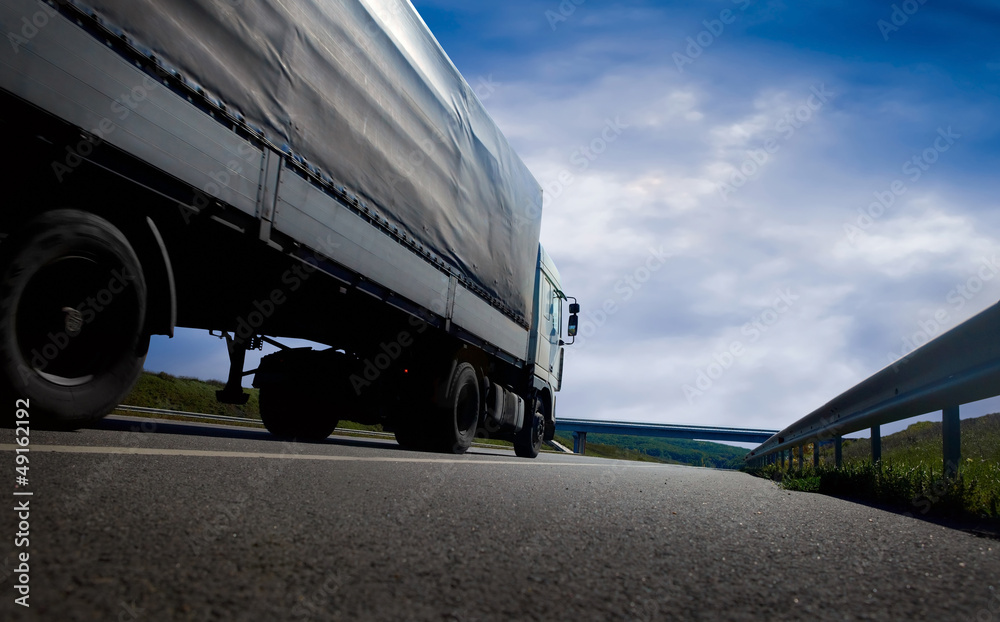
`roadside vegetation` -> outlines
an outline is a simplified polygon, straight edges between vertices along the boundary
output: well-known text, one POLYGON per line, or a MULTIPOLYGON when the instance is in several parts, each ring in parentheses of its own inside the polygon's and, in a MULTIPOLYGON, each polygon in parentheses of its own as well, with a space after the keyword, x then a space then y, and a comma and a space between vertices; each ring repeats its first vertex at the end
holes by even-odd
POLYGON ((872 464, 870 439, 845 439, 843 446, 843 468, 835 469, 833 443, 823 443, 820 448, 820 467, 814 469, 811 446, 807 447, 804 469, 799 469, 796 456, 796 466, 792 471, 774 464, 747 472, 777 481, 786 489, 822 493, 890 505, 917 516, 988 519, 1000 519, 1000 413, 962 421, 962 458, 956 477, 946 478, 944 473, 941 422, 919 422, 898 433, 882 438, 882 461, 877 465, 872 464))
MULTIPOLYGON (((586 454, 590 456, 639 461, 730 469, 739 469, 743 467, 746 449, 718 443, 680 439, 667 439, 599 434, 587 434, 586 454)), ((555 439, 569 448, 574 447, 571 434, 557 434, 555 439)))
POLYGON ((207 381, 190 378, 175 377, 165 373, 155 373, 144 372, 129 395, 121 402, 126 405, 207 414, 260 419, 259 410, 258 389, 246 389, 250 396, 248 403, 242 406, 222 404, 216 400, 215 391, 220 390, 224 387, 224 383, 217 381, 207 381))

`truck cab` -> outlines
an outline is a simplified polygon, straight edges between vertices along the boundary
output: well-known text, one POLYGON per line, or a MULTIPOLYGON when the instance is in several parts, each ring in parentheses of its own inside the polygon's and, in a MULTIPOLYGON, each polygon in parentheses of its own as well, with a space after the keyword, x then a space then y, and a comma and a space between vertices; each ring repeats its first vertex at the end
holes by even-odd
POLYGON ((552 387, 554 391, 560 391, 563 357, 562 327, 563 323, 563 302, 566 298, 561 289, 561 280, 556 266, 544 248, 540 244, 535 287, 535 301, 529 350, 529 359, 533 365, 535 376, 552 387))
POLYGON ((575 338, 579 306, 573 298, 566 296, 562 289, 560 273, 543 246, 539 245, 538 266, 536 273, 534 309, 529 345, 528 361, 533 377, 533 383, 544 405, 546 424, 545 440, 551 440, 554 432, 555 393, 561 389, 564 356, 563 323, 564 313, 563 302, 572 300, 569 320, 566 330, 566 337, 575 338))

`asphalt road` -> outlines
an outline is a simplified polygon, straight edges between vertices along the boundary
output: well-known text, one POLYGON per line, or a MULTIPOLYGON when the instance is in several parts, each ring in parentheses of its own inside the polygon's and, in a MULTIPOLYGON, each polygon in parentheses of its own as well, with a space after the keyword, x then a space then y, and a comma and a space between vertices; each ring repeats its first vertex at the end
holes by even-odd
POLYGON ((332 438, 317 444, 285 444, 255 430, 115 418, 96 430, 31 433, 29 485, 15 490, 34 494, 15 498, 14 431, 0 429, 0 463, 6 463, 8 504, 2 514, 0 620, 660 620, 855 619, 1000 621, 1000 541, 838 499, 786 491, 742 473, 545 454, 532 462, 501 451, 478 449, 457 457, 401 451, 393 442, 332 438), (28 551, 29 610, 17 605, 18 554, 28 551), (19 519, 12 506, 30 500, 30 546, 15 547, 19 519))

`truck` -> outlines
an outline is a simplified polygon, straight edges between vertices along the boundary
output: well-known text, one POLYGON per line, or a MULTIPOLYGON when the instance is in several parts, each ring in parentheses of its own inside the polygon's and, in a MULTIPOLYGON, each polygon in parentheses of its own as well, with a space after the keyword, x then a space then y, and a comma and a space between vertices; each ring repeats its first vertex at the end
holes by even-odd
POLYGON ((341 420, 383 424, 407 448, 463 454, 477 434, 512 441, 518 456, 534 457, 555 432, 556 395, 562 384, 564 337, 575 339, 580 304, 563 292, 558 269, 539 243, 543 191, 408 0, 0 0, 0 110, 11 156, 4 165, 7 191, 0 217, 0 390, 5 405, 21 401, 47 426, 78 428, 99 420, 117 406, 141 374, 152 334, 173 336, 176 327, 206 330, 225 341, 231 364, 220 402, 245 404, 244 378, 253 374, 264 425, 275 436, 306 440, 327 438, 341 420), (246 371, 246 353, 267 343, 278 348, 246 371), (285 346, 290 339, 309 340, 322 348, 285 346))

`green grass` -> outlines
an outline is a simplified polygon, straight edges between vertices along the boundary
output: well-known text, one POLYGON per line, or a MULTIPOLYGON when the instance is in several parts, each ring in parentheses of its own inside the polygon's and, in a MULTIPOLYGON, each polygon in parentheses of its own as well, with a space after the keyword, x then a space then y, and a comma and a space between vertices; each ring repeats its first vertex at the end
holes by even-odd
POLYGON ((905 430, 882 438, 882 462, 878 465, 871 464, 870 439, 845 440, 843 447, 843 468, 834 469, 832 443, 820 448, 821 467, 812 468, 812 451, 805 453, 806 470, 784 470, 776 465, 768 465, 760 469, 750 469, 751 473, 779 481, 786 489, 818 492, 889 504, 915 515, 1000 519, 1000 413, 961 421, 962 457, 956 478, 946 478, 944 474, 941 423, 929 422, 914 423, 905 430))
POLYGON ((215 391, 223 389, 224 383, 217 381, 207 381, 190 378, 175 377, 165 373, 155 373, 144 372, 129 395, 121 403, 128 405, 188 412, 260 419, 259 408, 259 393, 257 389, 244 389, 250 396, 248 403, 242 406, 222 404, 216 400, 215 391))

